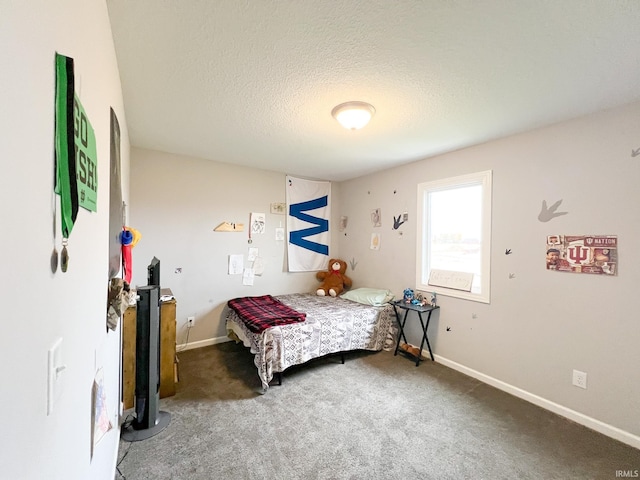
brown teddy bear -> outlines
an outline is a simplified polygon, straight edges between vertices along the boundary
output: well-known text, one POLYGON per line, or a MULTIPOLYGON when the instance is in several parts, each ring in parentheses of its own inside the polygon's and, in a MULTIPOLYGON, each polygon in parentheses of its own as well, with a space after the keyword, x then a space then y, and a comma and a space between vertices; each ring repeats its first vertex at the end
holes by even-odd
POLYGON ((329 264, 328 271, 317 272, 316 276, 322 283, 316 291, 317 296, 323 296, 328 295, 335 297, 341 293, 347 288, 352 286, 352 280, 347 276, 345 274, 347 267, 346 262, 338 259, 330 259, 329 264))

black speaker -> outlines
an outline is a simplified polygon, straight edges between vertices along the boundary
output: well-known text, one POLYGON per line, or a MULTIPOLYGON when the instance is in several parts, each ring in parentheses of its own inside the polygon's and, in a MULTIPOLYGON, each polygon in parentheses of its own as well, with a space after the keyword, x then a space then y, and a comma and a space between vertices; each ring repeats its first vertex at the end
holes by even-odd
POLYGON ((135 418, 128 429, 123 430, 122 438, 128 441, 144 440, 162 431, 170 423, 170 413, 159 411, 160 363, 160 287, 156 285, 148 286, 138 287, 137 291, 136 346, 135 418))

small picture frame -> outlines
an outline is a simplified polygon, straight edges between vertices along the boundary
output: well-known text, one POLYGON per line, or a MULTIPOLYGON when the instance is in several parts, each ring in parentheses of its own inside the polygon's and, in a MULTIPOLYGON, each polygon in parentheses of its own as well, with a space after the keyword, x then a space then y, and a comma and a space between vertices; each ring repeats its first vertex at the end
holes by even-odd
POLYGON ((284 215, 286 211, 286 204, 284 203, 271 203, 270 206, 270 212, 271 214, 275 214, 284 215))

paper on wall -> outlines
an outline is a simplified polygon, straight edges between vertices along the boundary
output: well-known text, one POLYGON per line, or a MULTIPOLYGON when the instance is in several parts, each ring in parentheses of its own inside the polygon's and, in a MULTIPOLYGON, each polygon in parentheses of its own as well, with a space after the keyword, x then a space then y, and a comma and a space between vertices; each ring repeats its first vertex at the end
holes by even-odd
POLYGON ((233 275, 242 274, 243 270, 244 262, 244 258, 242 254, 230 254, 229 257, 228 274, 233 275))
POLYGON ((265 213, 252 212, 250 216, 251 218, 251 235, 256 234, 264 234, 266 225, 266 217, 265 213))
POLYGON ((91 448, 91 453, 93 456, 93 451, 95 446, 104 436, 108 431, 112 429, 112 426, 107 409, 107 404, 106 393, 104 383, 104 374, 101 367, 96 373, 92 387, 92 432, 93 440, 91 448))
POLYGON ((252 267, 253 271, 256 276, 261 276, 264 272, 265 263, 263 258, 261 257, 256 257, 253 263, 252 267))
POLYGON ((380 234, 376 233, 372 233, 371 236, 370 249, 375 250, 379 250, 380 248, 380 234))
POLYGON ((377 208, 371 211, 371 218, 372 226, 375 227, 380 227, 381 225, 381 208, 377 208))
POLYGON ((246 268, 245 270, 244 268, 243 279, 243 285, 252 286, 254 283, 254 273, 253 268, 246 268))

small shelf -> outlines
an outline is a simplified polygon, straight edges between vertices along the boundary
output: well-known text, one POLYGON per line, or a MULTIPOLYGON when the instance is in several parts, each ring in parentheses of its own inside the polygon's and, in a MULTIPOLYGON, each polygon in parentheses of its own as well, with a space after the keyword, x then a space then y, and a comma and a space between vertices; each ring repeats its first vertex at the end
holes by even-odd
POLYGON ((439 309, 439 306, 425 305, 418 305, 406 303, 402 300, 397 300, 392 303, 400 331, 394 355, 396 355, 400 352, 416 361, 416 367, 423 359, 421 355, 425 342, 428 348, 431 360, 434 361, 434 358, 428 338, 427 331, 433 311, 439 309), (417 313, 419 318, 423 333, 419 349, 420 355, 415 355, 410 352, 399 348, 402 340, 406 343, 408 343, 404 332, 408 316, 409 311, 413 311, 417 313), (405 311, 404 316, 401 318, 398 308, 405 311), (427 314, 426 323, 422 316, 423 312, 427 314))

